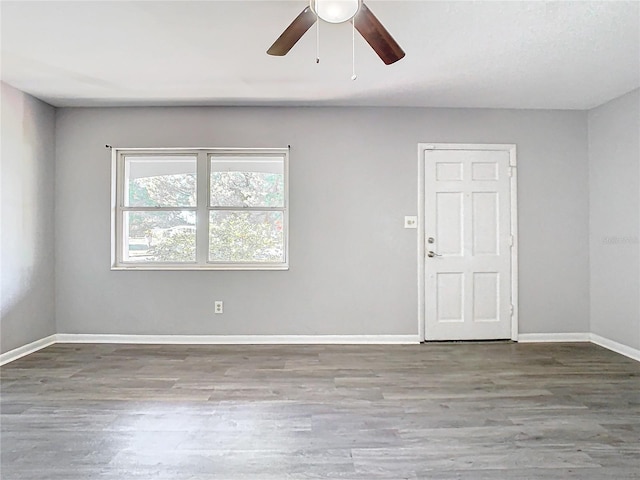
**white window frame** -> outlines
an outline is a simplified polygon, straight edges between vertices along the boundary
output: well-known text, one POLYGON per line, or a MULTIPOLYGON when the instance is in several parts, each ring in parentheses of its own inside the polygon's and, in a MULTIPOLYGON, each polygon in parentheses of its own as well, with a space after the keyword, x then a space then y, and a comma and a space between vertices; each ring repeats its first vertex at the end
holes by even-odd
POLYGON ((289 270, 289 148, 283 148, 139 148, 120 148, 112 147, 111 190, 111 270, 285 270, 289 270), (279 211, 283 213, 284 258, 282 262, 210 262, 208 258, 209 236, 209 211, 279 211), (124 198, 125 157, 132 155, 192 155, 197 157, 197 207, 125 207, 124 198), (284 175, 284 205, 280 207, 211 207, 210 202, 210 184, 211 156, 223 156, 231 157, 268 156, 282 158, 284 175), (123 260, 125 240, 123 229, 124 213, 128 211, 165 211, 176 210, 190 210, 196 212, 196 262, 127 262, 123 260))

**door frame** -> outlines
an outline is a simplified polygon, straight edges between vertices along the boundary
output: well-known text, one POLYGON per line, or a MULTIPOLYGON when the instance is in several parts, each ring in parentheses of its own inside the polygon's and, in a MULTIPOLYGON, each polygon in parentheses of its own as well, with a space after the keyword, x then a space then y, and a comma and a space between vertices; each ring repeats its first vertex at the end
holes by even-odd
POLYGON ((418 275, 418 320, 419 338, 421 342, 426 341, 426 309, 425 275, 426 271, 425 264, 426 249, 425 240, 425 164, 424 151, 429 150, 490 150, 505 151, 509 152, 510 178, 510 200, 511 234, 513 238, 513 245, 511 249, 511 303, 513 307, 511 326, 511 340, 516 341, 518 340, 518 247, 517 196, 517 161, 515 144, 466 144, 432 143, 420 142, 418 146, 418 217, 417 228, 418 232, 417 247, 418 275))

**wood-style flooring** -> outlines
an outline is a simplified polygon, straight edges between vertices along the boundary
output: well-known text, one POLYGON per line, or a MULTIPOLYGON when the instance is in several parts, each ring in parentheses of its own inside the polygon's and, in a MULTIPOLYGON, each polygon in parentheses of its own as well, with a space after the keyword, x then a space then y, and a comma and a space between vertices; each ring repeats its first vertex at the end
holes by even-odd
POLYGON ((461 479, 467 480, 542 479, 640 479, 640 363, 591 344, 553 344, 467 343, 400 346, 262 346, 54 345, 1 367, 1 476, 3 480, 138 480, 247 480, 328 479, 344 480, 461 479))

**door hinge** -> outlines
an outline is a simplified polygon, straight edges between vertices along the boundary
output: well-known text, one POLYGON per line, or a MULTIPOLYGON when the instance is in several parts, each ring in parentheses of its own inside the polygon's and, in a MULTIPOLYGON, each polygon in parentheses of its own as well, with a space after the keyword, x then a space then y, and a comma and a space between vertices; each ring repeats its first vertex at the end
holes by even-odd
POLYGON ((511 235, 509 237, 509 245, 512 247, 514 244, 514 237, 515 236, 511 235))
POLYGON ((509 177, 513 177, 514 172, 516 168, 516 166, 510 165, 508 168, 508 175, 509 177))
POLYGON ((510 306, 510 314, 513 318, 514 312, 514 306, 512 303, 510 306))

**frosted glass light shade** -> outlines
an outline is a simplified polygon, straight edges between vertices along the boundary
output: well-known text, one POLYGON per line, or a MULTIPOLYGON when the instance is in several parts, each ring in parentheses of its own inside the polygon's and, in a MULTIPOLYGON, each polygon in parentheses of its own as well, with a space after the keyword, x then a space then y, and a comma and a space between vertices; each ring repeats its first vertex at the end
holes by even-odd
POLYGON ((330 23, 342 23, 347 21, 354 17, 358 11, 360 6, 360 0, 311 0, 311 7, 320 19, 330 23))

